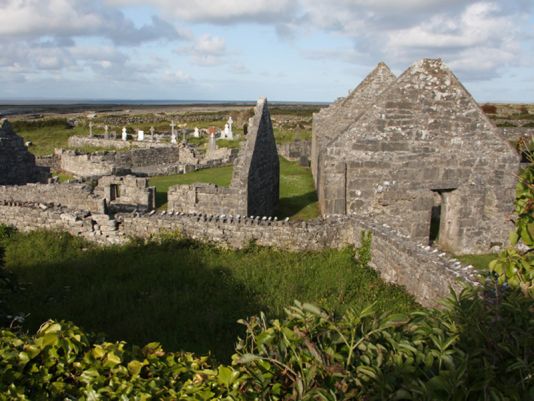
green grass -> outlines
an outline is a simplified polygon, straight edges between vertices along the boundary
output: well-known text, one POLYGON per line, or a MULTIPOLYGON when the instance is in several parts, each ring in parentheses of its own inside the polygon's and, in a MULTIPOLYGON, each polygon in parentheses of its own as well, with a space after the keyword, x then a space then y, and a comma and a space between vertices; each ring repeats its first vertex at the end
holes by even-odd
POLYGON ((53 170, 52 173, 53 176, 57 176, 60 183, 64 183, 75 178, 76 177, 72 174, 62 171, 57 171, 53 170))
POLYGON ((48 121, 43 121, 36 125, 26 121, 17 121, 13 123, 14 130, 26 141, 31 141, 33 145, 28 148, 36 156, 52 155, 55 148, 66 148, 69 136, 78 135, 87 135, 88 131, 86 127, 79 126, 74 128, 68 128, 66 124, 66 120, 55 119, 48 121))
POLYGON ((469 264, 480 270, 485 270, 487 271, 489 267, 489 263, 494 260, 498 256, 495 254, 485 254, 481 255, 468 255, 456 256, 456 258, 465 264, 469 264))
POLYGON ((277 143, 280 144, 289 143, 293 142, 297 140, 311 140, 311 131, 307 130, 301 130, 297 131, 290 129, 283 129, 275 128, 274 131, 275 138, 277 143))
POLYGON ((181 185, 197 183, 210 183, 226 187, 230 185, 233 168, 232 166, 226 166, 222 167, 199 170, 191 173, 174 175, 150 177, 148 185, 156 187, 156 206, 161 210, 165 210, 167 205, 167 194, 169 186, 177 185, 181 185))
POLYGON ((270 319, 281 316, 284 308, 296 299, 317 304, 340 313, 350 307, 359 309, 375 301, 379 310, 409 311, 417 307, 412 297, 398 287, 385 284, 373 270, 359 266, 353 256, 353 250, 328 250, 316 253, 291 253, 265 248, 252 247, 239 251, 230 251, 186 241, 168 239, 159 243, 139 244, 100 248, 66 234, 42 231, 28 234, 19 233, 4 242, 6 267, 15 273, 25 290, 9 301, 14 310, 29 313, 24 329, 35 330, 48 318, 70 320, 90 331, 104 333, 109 340, 123 340, 139 345, 158 340, 169 350, 186 350, 205 354, 211 351, 220 361, 226 359, 232 351, 234 340, 244 332, 236 320, 264 311, 270 319))
MULTIPOLYGON (((278 213, 279 218, 289 217, 298 220, 302 220, 314 218, 319 216, 319 209, 316 194, 310 169, 299 165, 295 162, 290 162, 283 158, 280 158, 280 203, 278 213)), ((166 208, 168 188, 173 185, 184 184, 190 184, 199 182, 206 183, 210 183, 222 186, 229 186, 231 181, 232 171, 232 166, 200 170, 192 173, 177 175, 152 177, 149 182, 151 186, 156 186, 156 203, 158 208, 163 210, 166 208)))

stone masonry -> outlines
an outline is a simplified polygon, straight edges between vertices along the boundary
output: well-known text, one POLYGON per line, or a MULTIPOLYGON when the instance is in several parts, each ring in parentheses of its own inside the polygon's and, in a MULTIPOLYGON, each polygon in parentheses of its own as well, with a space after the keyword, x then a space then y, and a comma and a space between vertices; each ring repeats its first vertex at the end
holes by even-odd
POLYGON ((373 233, 372 250, 373 266, 386 281, 402 285, 424 306, 436 306, 441 298, 449 295, 449 286, 457 290, 467 284, 477 285, 477 271, 471 266, 465 266, 434 248, 416 243, 401 233, 385 224, 352 216, 341 216, 304 222, 273 221, 255 218, 215 215, 162 212, 116 214, 114 218, 105 214, 82 212, 62 207, 49 207, 41 204, 0 201, 0 224, 9 224, 23 231, 39 229, 53 229, 62 230, 101 244, 127 243, 128 238, 154 238, 165 232, 174 232, 204 242, 215 243, 220 246, 231 248, 244 248, 253 241, 262 246, 269 246, 292 251, 316 251, 327 248, 338 248, 350 245, 359 246, 360 232, 365 231, 373 233))
POLYGON ((327 146, 330 142, 338 137, 370 107, 381 92, 394 82, 396 78, 385 63, 381 62, 375 68, 347 97, 338 100, 327 108, 324 108, 313 116, 312 129, 311 162, 312 173, 316 183, 316 187, 319 188, 317 184, 320 174, 320 159, 323 155, 327 146))
POLYGON ((242 146, 238 156, 234 163, 232 182, 229 188, 219 187, 215 185, 205 184, 180 185, 169 188, 168 195, 168 210, 192 213, 198 212, 216 214, 226 214, 246 216, 273 216, 278 206, 279 194, 279 160, 266 98, 261 98, 257 103, 254 116, 249 123, 249 131, 246 142, 242 146))
POLYGON ((46 182, 49 176, 50 170, 46 168, 37 166, 34 155, 30 153, 26 147, 22 138, 15 133, 11 125, 5 118, 0 121, 0 185, 20 185, 35 182, 46 182))
POLYGON ((450 70, 439 60, 425 59, 414 64, 380 95, 361 117, 328 145, 321 166, 322 171, 318 186, 321 209, 324 214, 345 214, 368 215, 393 226, 416 241, 429 243, 433 217, 438 220, 439 246, 456 254, 488 252, 493 244, 505 242, 511 227, 508 223, 512 210, 515 183, 519 160, 517 153, 488 119, 475 101, 450 70))
POLYGON ((147 178, 141 178, 130 175, 125 176, 105 176, 100 178, 94 191, 95 195, 100 196, 105 199, 110 212, 129 211, 139 210, 140 211, 150 211, 154 209, 156 205, 155 194, 156 196, 156 187, 149 187, 147 178))

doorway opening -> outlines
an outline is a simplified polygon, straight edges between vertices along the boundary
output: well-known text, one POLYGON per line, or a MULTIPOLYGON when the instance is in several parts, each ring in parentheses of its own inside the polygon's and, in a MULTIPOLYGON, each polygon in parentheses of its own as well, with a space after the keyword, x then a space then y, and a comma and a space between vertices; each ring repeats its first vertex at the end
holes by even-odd
MULTIPOLYGON (((447 211, 447 197, 455 188, 451 189, 440 189, 432 190, 433 194, 433 205, 431 209, 430 215, 429 236, 428 234, 429 241, 429 245, 436 245, 440 240, 440 236, 447 236, 446 229, 452 223, 446 219, 449 218, 447 211)), ((446 238, 441 238, 443 240, 446 242, 446 238)))

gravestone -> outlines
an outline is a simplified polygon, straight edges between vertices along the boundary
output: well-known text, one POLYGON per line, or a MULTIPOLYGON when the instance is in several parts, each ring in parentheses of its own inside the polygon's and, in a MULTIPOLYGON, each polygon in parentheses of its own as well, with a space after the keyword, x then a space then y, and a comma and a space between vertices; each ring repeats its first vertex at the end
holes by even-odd
POLYGON ((127 135, 127 131, 126 127, 123 127, 122 130, 122 139, 123 141, 127 141, 128 137, 127 135))
POLYGON ((144 131, 142 130, 138 130, 137 140, 140 141, 144 141, 144 131))
POLYGON ((175 129, 176 125, 173 120, 172 122, 171 120, 171 125, 170 123, 171 129, 171 143, 176 144, 177 142, 176 138, 176 134, 175 129))
POLYGON ((216 136, 216 131, 215 127, 209 127, 208 131, 209 133, 209 139, 208 144, 207 153, 210 154, 216 151, 217 149, 216 139, 215 134, 216 136))
POLYGON ((200 133, 198 127, 195 127, 193 135, 194 138, 200 138, 200 133))
POLYGON ((104 139, 109 139, 109 129, 108 125, 105 125, 104 128, 104 139))
POLYGON ((88 125, 89 129, 89 137, 92 138, 93 136, 93 131, 92 133, 93 124, 91 120, 88 125))
POLYGON ((153 143, 154 141, 154 134, 155 130, 154 127, 151 127, 150 130, 150 139, 153 143))

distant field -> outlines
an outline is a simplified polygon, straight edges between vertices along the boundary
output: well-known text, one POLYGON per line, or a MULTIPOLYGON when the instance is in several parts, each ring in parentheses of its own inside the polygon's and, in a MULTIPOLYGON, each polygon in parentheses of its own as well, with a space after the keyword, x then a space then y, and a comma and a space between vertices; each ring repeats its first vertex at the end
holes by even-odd
MULTIPOLYGON (((310 169, 298 165, 298 163, 290 162, 283 158, 280 158, 280 204, 277 217, 282 218, 289 217, 293 219, 302 220, 314 218, 319 216, 319 209, 316 194, 310 169)), ((231 181, 232 171, 232 167, 223 167, 219 168, 207 169, 187 174, 154 177, 150 179, 150 186, 156 186, 157 193, 156 195, 158 208, 165 209, 167 200, 167 192, 169 187, 173 185, 184 184, 189 184, 197 182, 210 183, 222 186, 229 186, 231 181)))
POLYGON ((373 270, 359 265, 352 249, 302 253, 293 253, 254 247, 239 251, 229 251, 188 241, 166 240, 162 242, 100 248, 63 233, 35 232, 28 234, 21 233, 0 242, 6 248, 5 259, 7 268, 15 274, 25 290, 11 296, 10 303, 14 310, 29 314, 24 328, 33 331, 49 318, 69 320, 91 332, 103 333, 110 340, 124 340, 132 344, 143 345, 152 341, 160 341, 167 350, 183 350, 206 354, 210 352, 220 360, 226 360, 232 351, 235 339, 244 332, 237 320, 264 311, 270 319, 281 316, 284 308, 297 299, 303 302, 310 302, 340 313, 349 307, 360 309, 376 301, 378 312, 389 310, 404 312, 418 308, 413 298, 399 287, 385 284, 373 270))

